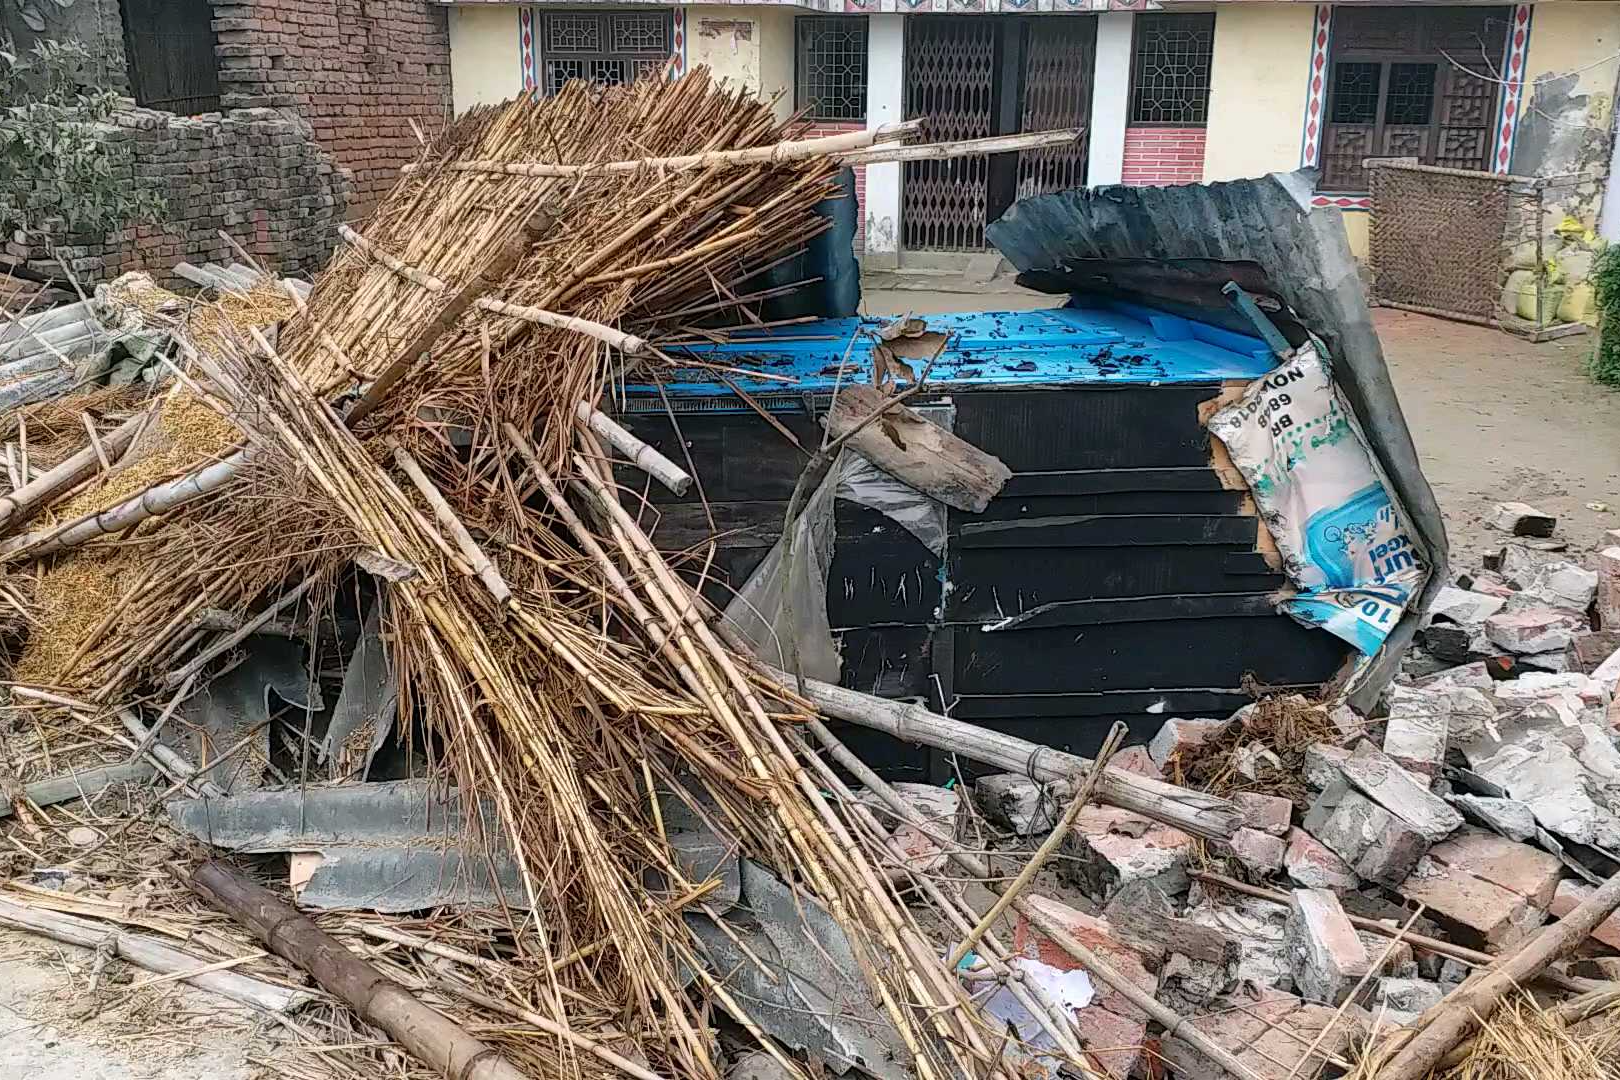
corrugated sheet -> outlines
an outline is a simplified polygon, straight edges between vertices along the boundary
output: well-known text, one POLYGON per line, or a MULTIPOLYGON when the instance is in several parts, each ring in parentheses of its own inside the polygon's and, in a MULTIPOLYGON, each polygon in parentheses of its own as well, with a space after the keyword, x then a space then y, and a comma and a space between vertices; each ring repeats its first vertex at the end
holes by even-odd
POLYGON ((1252 260, 1264 269, 1273 287, 1327 346, 1334 363, 1335 378, 1430 559, 1433 571, 1418 605, 1410 609, 1360 683, 1353 701, 1366 706, 1392 677, 1417 627, 1418 615, 1445 578, 1448 548, 1439 508, 1424 476, 1385 363, 1338 211, 1309 209, 1310 177, 1299 173, 1207 185, 1081 189, 1021 200, 987 230, 989 238, 1021 273, 1061 271, 1068 262, 1085 259, 1187 259, 1252 260))

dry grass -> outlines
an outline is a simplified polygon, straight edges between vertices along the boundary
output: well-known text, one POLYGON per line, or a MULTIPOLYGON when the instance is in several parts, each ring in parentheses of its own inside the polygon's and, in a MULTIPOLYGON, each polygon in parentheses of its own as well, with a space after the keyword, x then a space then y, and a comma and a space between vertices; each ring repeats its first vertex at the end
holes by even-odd
POLYGON ((1227 798, 1240 792, 1256 792, 1290 798, 1301 811, 1308 807, 1311 796, 1302 778, 1305 749, 1316 743, 1337 743, 1342 736, 1328 718, 1327 709, 1298 695, 1277 695, 1260 699, 1241 724, 1236 724, 1173 765, 1170 778, 1175 782, 1227 798), (1238 770, 1238 753, 1256 743, 1270 751, 1281 761, 1281 769, 1262 766, 1252 779, 1238 770))
MULTIPOLYGON (((1530 995, 1520 993, 1504 1001, 1462 1053, 1461 1059, 1441 1066, 1429 1074, 1428 1080, 1616 1080, 1620 1073, 1620 1011, 1612 1009, 1575 1025, 1568 1025, 1555 1010, 1543 1007, 1530 995)), ((1364 1047, 1344 1080, 1378 1080, 1382 1069, 1393 1056, 1394 1044, 1384 1042, 1381 1049, 1364 1047)))

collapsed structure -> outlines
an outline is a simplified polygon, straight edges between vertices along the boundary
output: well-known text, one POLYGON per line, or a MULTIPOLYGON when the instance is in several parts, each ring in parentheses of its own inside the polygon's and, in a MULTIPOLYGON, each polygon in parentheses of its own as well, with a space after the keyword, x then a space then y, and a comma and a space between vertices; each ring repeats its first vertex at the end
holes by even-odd
MULTIPOLYGON (((391 1039, 431 1072, 456 1078, 546 1075, 716 1076, 729 1067, 900 1077, 1069 1075, 1294 1076, 1391 1057, 1391 1080, 1415 1079, 1454 1048, 1511 986, 1543 978, 1584 993, 1572 1022, 1613 1006, 1607 986, 1554 967, 1620 904, 1603 820, 1538 801, 1525 753, 1606 769, 1613 733, 1586 713, 1610 704, 1614 671, 1559 683, 1535 747, 1507 746, 1498 720, 1448 725, 1464 675, 1391 691, 1388 715, 1269 695, 1233 720, 1161 717, 1147 750, 1111 731, 1093 761, 814 676, 841 674, 827 620, 802 608, 827 596, 829 502, 842 485, 981 512, 1013 470, 914 410, 952 340, 922 320, 852 324, 817 424, 786 423, 750 393, 796 376, 756 357, 772 323, 758 306, 802 283, 804 249, 835 225, 839 165, 887 156, 989 153, 1008 142, 893 146, 916 125, 796 142, 764 107, 697 74, 474 111, 436 142, 303 298, 301 291, 212 269, 223 298, 198 305, 129 279, 102 292, 144 336, 137 365, 158 387, 95 387, 16 411, 0 537, 13 722, 1 776, 17 827, 90 851, 184 834, 195 844, 157 886, 142 866, 143 927, 195 929, 198 895, 384 1034, 344 1052, 374 1061, 391 1039), (710 587, 731 527, 726 500, 698 499, 708 527, 670 545, 651 484, 682 496, 710 479, 671 399, 694 374, 729 389, 801 458, 765 559, 732 604, 710 587), (966 801, 955 786, 892 785, 822 717, 953 752, 989 770, 966 801), (1487 925, 1433 881, 1491 876, 1541 833, 1577 843, 1487 925), (60 829, 45 806, 150 778, 164 775, 162 823, 146 807, 107 831, 60 829), (287 888, 257 885, 205 851, 289 854, 287 888), (1448 917, 1422 937, 1396 901, 1351 900, 1366 881, 1448 917), (286 902, 305 908, 438 913, 433 920, 307 919, 286 902), (1493 788, 1441 798, 1452 748, 1493 788), (1447 961, 1493 969, 1437 1001, 1447 961), (1070 884, 1066 904, 1032 886, 1049 864, 1070 884), (1408 1027, 1359 1010, 1375 989, 1408 1027), (652 441, 625 430, 640 414, 670 428, 652 441), (1559 882, 1561 865, 1579 865, 1596 890, 1559 882), (1254 883, 1285 872, 1298 889, 1284 896, 1254 883)), ((1335 591, 1376 595, 1400 630, 1332 629, 1359 703, 1378 699, 1444 570, 1444 539, 1404 435, 1376 428, 1363 467, 1386 497, 1353 503, 1388 523, 1416 504, 1423 573, 1374 579, 1352 557, 1334 578, 1303 539, 1275 603, 1336 605, 1335 591)), ((1271 368, 1344 352, 1288 313, 1310 305, 1260 289, 1248 265, 1232 269, 1234 298, 1206 267, 1182 313, 1131 309, 1161 336, 1208 325, 1264 393, 1271 368)), ((311 1007, 312 990, 277 960, 193 953, 120 932, 117 954, 279 1015, 311 1007)), ((0 892, 0 921, 84 944, 98 931, 82 917, 126 908, 65 901, 46 886, 89 865, 71 856, 0 892)), ((1364 341, 1325 390, 1370 429, 1394 399, 1364 341)), ((1256 459, 1240 469, 1262 503, 1293 479, 1256 459)), ((1495 697, 1543 707, 1545 686, 1523 679, 1495 697)), ((1349 302, 1316 282, 1318 318, 1349 302)), ((1096 273, 1055 259, 1047 273, 1096 273)))

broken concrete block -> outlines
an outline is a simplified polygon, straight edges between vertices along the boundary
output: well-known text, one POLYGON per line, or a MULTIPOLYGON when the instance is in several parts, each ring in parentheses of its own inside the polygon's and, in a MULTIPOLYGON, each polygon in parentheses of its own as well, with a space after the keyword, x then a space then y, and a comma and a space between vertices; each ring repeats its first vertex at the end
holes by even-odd
POLYGON ((1268 875, 1281 870, 1287 845, 1281 837, 1261 832, 1252 828, 1244 827, 1236 830, 1229 844, 1232 853, 1248 870, 1260 875, 1268 875))
POLYGON ((1556 608, 1571 610, 1584 614, 1592 603, 1599 586, 1599 574, 1567 561, 1555 561, 1542 565, 1523 589, 1523 595, 1556 608))
POLYGON ((1586 617, 1570 611, 1546 606, 1537 606, 1511 611, 1505 611, 1486 619, 1485 630, 1487 638, 1496 645, 1518 655, 1535 654, 1566 649, 1577 634, 1587 629, 1586 617))
POLYGON ((1426 980, 1405 978, 1383 978, 1378 981, 1375 1000, 1391 1009, 1414 1014, 1420 1014, 1441 1001, 1445 995, 1445 991, 1439 983, 1426 980))
POLYGON ((1482 626, 1486 619, 1501 610, 1505 602, 1502 598, 1478 592, 1444 585, 1438 592, 1428 611, 1428 620, 1445 620, 1467 628, 1482 626))
MULTIPOLYGON (((1371 963, 1375 965, 1374 978, 1415 978, 1419 975, 1414 951, 1409 943, 1402 941, 1395 941, 1383 935, 1358 928, 1357 932, 1371 963)), ((1352 914, 1346 907, 1347 914, 1352 914)))
POLYGON ((1475 772, 1507 792, 1508 796, 1528 805, 1541 828, 1566 839, 1615 851, 1620 842, 1620 819, 1611 808, 1605 782, 1593 776, 1581 756, 1600 762, 1605 749, 1612 752, 1614 747, 1605 732, 1593 740, 1583 727, 1527 731, 1515 742, 1499 746, 1490 756, 1471 764, 1475 772))
POLYGON ((1467 586, 1469 590, 1506 600, 1517 595, 1517 587, 1509 583, 1501 573, 1487 570, 1474 575, 1467 586))
POLYGON ((1089 806, 1081 811, 1070 834, 1063 842, 1063 852, 1071 857, 1058 864, 1058 877, 1083 889, 1092 898, 1103 902, 1122 886, 1138 880, 1152 883, 1170 896, 1184 892, 1189 884, 1186 871, 1193 839, 1180 831, 1117 808, 1089 806))
POLYGON ((1521 656, 1517 659, 1521 666, 1532 671, 1548 673, 1565 673, 1571 669, 1567 649, 1521 656))
POLYGON ((1286 836, 1291 825, 1294 804, 1288 798, 1253 792, 1241 792, 1232 796, 1232 800, 1242 813, 1245 826, 1278 837, 1286 836))
POLYGON ((1431 848, 1428 858, 1441 865, 1458 869, 1504 888, 1522 897, 1532 906, 1545 910, 1551 906, 1557 884, 1562 874, 1562 865, 1557 856, 1524 843, 1513 841, 1481 829, 1465 825, 1448 838, 1431 848))
POLYGON ((1600 629, 1620 629, 1620 546, 1610 546, 1597 553, 1595 557, 1598 579, 1595 592, 1595 597, 1600 629))
POLYGON ((1359 877, 1393 887, 1406 878, 1430 845, 1426 836, 1340 779, 1324 790, 1305 816, 1303 826, 1306 831, 1346 862, 1359 877))
POLYGON ((1448 694, 1395 685, 1389 692, 1389 710, 1383 742, 1383 752, 1400 765, 1431 780, 1439 774, 1444 761, 1450 724, 1451 702, 1448 694))
POLYGON ((1020 836, 1025 836, 1049 833, 1061 816, 1072 792, 1067 783, 1041 784, 1020 774, 1000 773, 981 777, 975 781, 973 795, 976 806, 991 822, 1020 836))
MULTIPOLYGON (((1560 919, 1565 917, 1595 891, 1591 886, 1566 878, 1558 883, 1550 913, 1560 919)), ((1608 917, 1595 928, 1591 935, 1592 939, 1612 949, 1620 950, 1620 912, 1608 917)))
POLYGON ((1108 764, 1111 768, 1155 779, 1163 779, 1163 772, 1152 759, 1146 746, 1133 746, 1121 750, 1110 759, 1108 764))
POLYGON ((772 1055, 764 1051, 753 1051, 740 1056, 726 1073, 726 1080, 794 1080, 798 1074, 787 1069, 772 1055))
MULTIPOLYGON (((1141 1059, 1147 1017, 1118 991, 1096 980, 1097 998, 1088 1006, 1074 1011, 1074 1017, 1083 1045, 1097 1048, 1088 1055, 1110 1076, 1126 1080, 1141 1059)), ((1150 995, 1157 989, 1157 978, 1146 967, 1143 955, 1117 938, 1108 919, 1084 914, 1057 901, 1038 895, 1027 895, 1025 903, 1058 925, 1150 995)), ((1081 970, 1082 966, 1021 913, 1014 932, 1014 949, 1061 971, 1081 970)))
POLYGON ((1284 866, 1290 879, 1300 887, 1338 890, 1353 890, 1360 886, 1360 878, 1348 864, 1314 837, 1298 828, 1290 829, 1284 856, 1284 866))
POLYGON ((1349 783, 1431 841, 1441 840, 1463 823, 1460 814, 1437 796, 1421 781, 1367 741, 1363 739, 1340 768, 1349 783))
POLYGON ((1486 520, 1490 526, 1516 536, 1551 537, 1558 521, 1555 516, 1543 512, 1523 502, 1505 502, 1496 505, 1486 520))
POLYGON ((1305 1000, 1336 1006, 1344 1002, 1368 972, 1370 962, 1362 943, 1336 897, 1331 891, 1319 889, 1295 889, 1290 895, 1290 909, 1287 924, 1287 940, 1297 987, 1305 1000))
MULTIPOLYGON (((1340 1014, 1333 1008, 1305 1002, 1275 990, 1262 990, 1258 1002, 1245 994, 1212 1002, 1208 1013, 1193 1019, 1189 1023, 1223 1049, 1233 1054, 1256 1080, 1311 1080, 1320 1075, 1330 1059, 1344 1053, 1346 1048, 1363 1037, 1373 1021, 1365 1011, 1352 1004, 1340 1014), (1316 1048, 1305 1061, 1300 1060, 1312 1046, 1316 1048)), ((1160 1048, 1178 1080, 1200 1080, 1224 1075, 1221 1069, 1177 1038, 1165 1037, 1160 1048)))
POLYGON ((1165 721, 1149 744, 1148 748, 1151 759, 1158 768, 1163 770, 1172 758, 1189 753, 1224 732, 1229 724, 1228 720, 1173 718, 1165 721))
POLYGON ((1321 791, 1342 777, 1342 765, 1350 757, 1350 751, 1346 748, 1324 743, 1316 743, 1308 747, 1305 754, 1303 768, 1303 778, 1311 789, 1321 791))
POLYGON ((1534 838, 1537 826, 1534 816, 1528 804, 1512 799, 1461 794, 1451 796, 1449 800, 1467 819, 1492 830, 1512 840, 1523 842, 1534 838))

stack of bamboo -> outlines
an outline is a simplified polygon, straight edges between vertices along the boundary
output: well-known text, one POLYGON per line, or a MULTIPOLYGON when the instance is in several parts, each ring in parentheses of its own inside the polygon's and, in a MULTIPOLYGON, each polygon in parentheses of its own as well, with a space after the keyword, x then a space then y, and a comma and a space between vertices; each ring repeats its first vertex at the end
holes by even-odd
MULTIPOLYGON (((221 346, 195 342, 155 422, 204 409, 220 421, 213 442, 182 465, 166 460, 133 496, 101 499, 24 533, 17 526, 91 481, 98 459, 79 455, 13 500, 0 551, 12 568, 117 562, 93 620, 50 680, 80 703, 105 709, 141 699, 167 708, 201 684, 264 619, 320 611, 339 576, 357 562, 383 583, 402 714, 425 726, 457 785, 492 798, 521 868, 530 910, 510 913, 521 964, 535 980, 520 996, 557 1031, 545 1050, 556 1076, 625 1069, 609 1041, 660 1075, 716 1076, 713 1017, 723 1014, 799 1073, 705 960, 681 913, 703 909, 705 890, 680 876, 653 793, 689 791, 748 854, 824 905, 846 933, 870 994, 898 1037, 897 1053, 919 1077, 1012 1075, 1003 1033, 969 1001, 878 865, 885 834, 799 734, 814 713, 715 635, 697 598, 657 553, 619 493, 595 405, 629 369, 655 381, 670 360, 657 345, 758 300, 760 274, 790 258, 827 224, 817 213, 841 160, 859 159, 882 131, 795 142, 766 105, 720 88, 702 73, 605 90, 574 83, 557 96, 473 112, 432 145, 362 232, 343 229, 344 248, 273 344, 256 331, 221 346), (676 885, 669 900, 646 891, 649 870, 676 885), (200 616, 225 610, 243 621, 223 632, 200 616)), ((1076 1070, 1087 1067, 1067 1016, 1024 997, 1076 1070)), ((957 899, 936 896, 964 930, 974 921, 957 899)), ((1006 957, 989 934, 980 952, 1006 957)))

